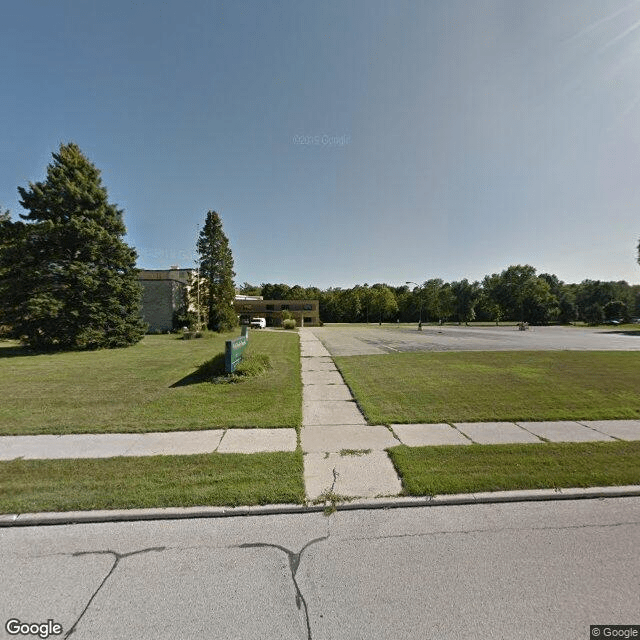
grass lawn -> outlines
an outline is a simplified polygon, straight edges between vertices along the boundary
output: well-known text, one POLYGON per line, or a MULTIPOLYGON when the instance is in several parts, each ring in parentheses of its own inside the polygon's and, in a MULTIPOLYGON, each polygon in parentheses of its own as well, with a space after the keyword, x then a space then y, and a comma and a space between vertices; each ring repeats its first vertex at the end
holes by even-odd
POLYGON ((156 456, 152 457, 66 460, 18 460, 0 463, 0 513, 20 513, 33 512, 181 506, 228 506, 288 503, 300 503, 304 502, 303 465, 301 452, 280 452, 248 454, 211 454, 180 456, 156 456))
POLYGON ((193 375, 199 365, 224 351, 224 341, 239 334, 239 330, 231 334, 216 335, 196 340, 180 340, 174 335, 147 336, 137 345, 123 349, 33 355, 13 342, 0 342, 0 435, 167 431, 207 429, 221 427, 299 427, 301 423, 301 393, 299 341, 296 333, 251 331, 247 353, 267 354, 272 368, 265 374, 233 384, 216 384, 194 380, 193 375))
POLYGON ((415 447, 397 446, 388 451, 401 477, 404 494, 413 496, 525 489, 636 485, 640 483, 640 441, 625 442, 563 443, 415 447))
POLYGON ((640 352, 521 351, 517 352, 465 352, 419 353, 335 357, 335 361, 370 424, 542 420, 640 419, 640 352))

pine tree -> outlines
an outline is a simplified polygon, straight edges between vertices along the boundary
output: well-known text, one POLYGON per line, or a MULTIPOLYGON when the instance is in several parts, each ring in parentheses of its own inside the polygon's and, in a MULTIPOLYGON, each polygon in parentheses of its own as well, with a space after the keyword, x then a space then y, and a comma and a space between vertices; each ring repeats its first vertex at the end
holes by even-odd
POLYGON ((208 211, 204 227, 200 233, 197 244, 199 260, 199 273, 204 285, 201 289, 201 300, 206 309, 208 329, 221 332, 229 330, 237 325, 237 316, 233 306, 235 295, 233 259, 227 238, 223 231, 219 215, 213 211, 208 211))
POLYGON ((8 276, 10 290, 5 310, 14 331, 29 346, 40 349, 86 349, 128 346, 140 340, 146 330, 140 314, 140 289, 136 264, 137 252, 122 241, 126 231, 121 210, 109 203, 106 188, 102 186, 99 170, 84 156, 77 145, 70 143, 61 145, 48 168, 45 182, 29 183, 28 189, 19 187, 20 203, 29 213, 21 216, 27 223, 13 222, 13 239, 2 261, 13 260, 8 276))
POLYGON ((20 224, 12 221, 9 210, 3 211, 0 206, 0 337, 12 337, 12 329, 9 323, 9 311, 8 300, 11 289, 11 284, 10 275, 11 271, 10 267, 17 257, 13 248, 19 233, 20 224))

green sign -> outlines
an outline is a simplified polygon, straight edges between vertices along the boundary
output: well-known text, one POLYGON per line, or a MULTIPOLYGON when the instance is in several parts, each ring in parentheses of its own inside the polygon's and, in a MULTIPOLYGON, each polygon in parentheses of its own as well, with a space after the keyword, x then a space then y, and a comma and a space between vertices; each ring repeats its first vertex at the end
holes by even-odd
POLYGON ((248 344, 248 327, 243 327, 241 337, 226 341, 225 358, 225 369, 226 373, 230 373, 234 371, 241 360, 245 349, 248 344))

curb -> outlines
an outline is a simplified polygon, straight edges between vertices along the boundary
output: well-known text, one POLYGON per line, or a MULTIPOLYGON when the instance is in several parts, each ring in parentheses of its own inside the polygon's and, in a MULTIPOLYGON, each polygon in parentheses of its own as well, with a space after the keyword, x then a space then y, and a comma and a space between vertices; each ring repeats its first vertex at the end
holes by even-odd
POLYGON ((114 510, 67 512, 52 512, 0 515, 0 528, 118 522, 211 518, 318 513, 328 508, 339 511, 450 506, 461 505, 591 499, 598 499, 640 496, 640 484, 631 486, 530 490, 476 493, 420 497, 396 497, 355 500, 333 504, 329 502, 322 505, 301 505, 289 504, 241 507, 202 507, 114 510))

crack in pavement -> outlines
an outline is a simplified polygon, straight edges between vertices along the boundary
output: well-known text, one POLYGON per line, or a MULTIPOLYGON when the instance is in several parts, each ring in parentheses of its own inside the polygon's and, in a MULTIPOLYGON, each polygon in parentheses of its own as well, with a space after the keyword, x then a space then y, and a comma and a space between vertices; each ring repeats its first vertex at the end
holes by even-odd
POLYGON ((292 578, 296 592, 296 605, 299 610, 304 607, 305 618, 307 633, 307 640, 312 640, 312 635, 310 623, 307 603, 301 591, 296 579, 296 574, 304 551, 311 545, 328 539, 329 535, 310 540, 297 554, 280 545, 267 543, 246 543, 237 545, 237 548, 274 548, 283 552, 287 555, 292 578))
POLYGON ((87 611, 95 597, 115 570, 121 560, 128 557, 152 551, 160 552, 165 550, 167 547, 151 547, 123 554, 110 550, 86 551, 72 553, 70 557, 77 557, 87 555, 112 555, 114 558, 114 562, 111 568, 91 597, 75 622, 69 630, 64 636, 64 640, 70 637, 75 631, 77 626, 87 611))
POLYGON ((623 522, 596 524, 571 525, 561 526, 538 526, 506 527, 498 529, 492 528, 482 528, 466 530, 440 530, 428 532, 423 532, 407 534, 394 534, 374 536, 368 536, 345 538, 343 539, 358 541, 427 537, 442 535, 471 535, 481 533, 491 533, 498 534, 506 532, 535 531, 555 531, 606 528, 611 528, 625 526, 635 526, 640 525, 640 521, 623 522))
POLYGON ((337 471, 335 465, 332 470, 333 478, 333 482, 331 486, 329 492, 334 494, 334 490, 337 479, 340 474, 337 471))

